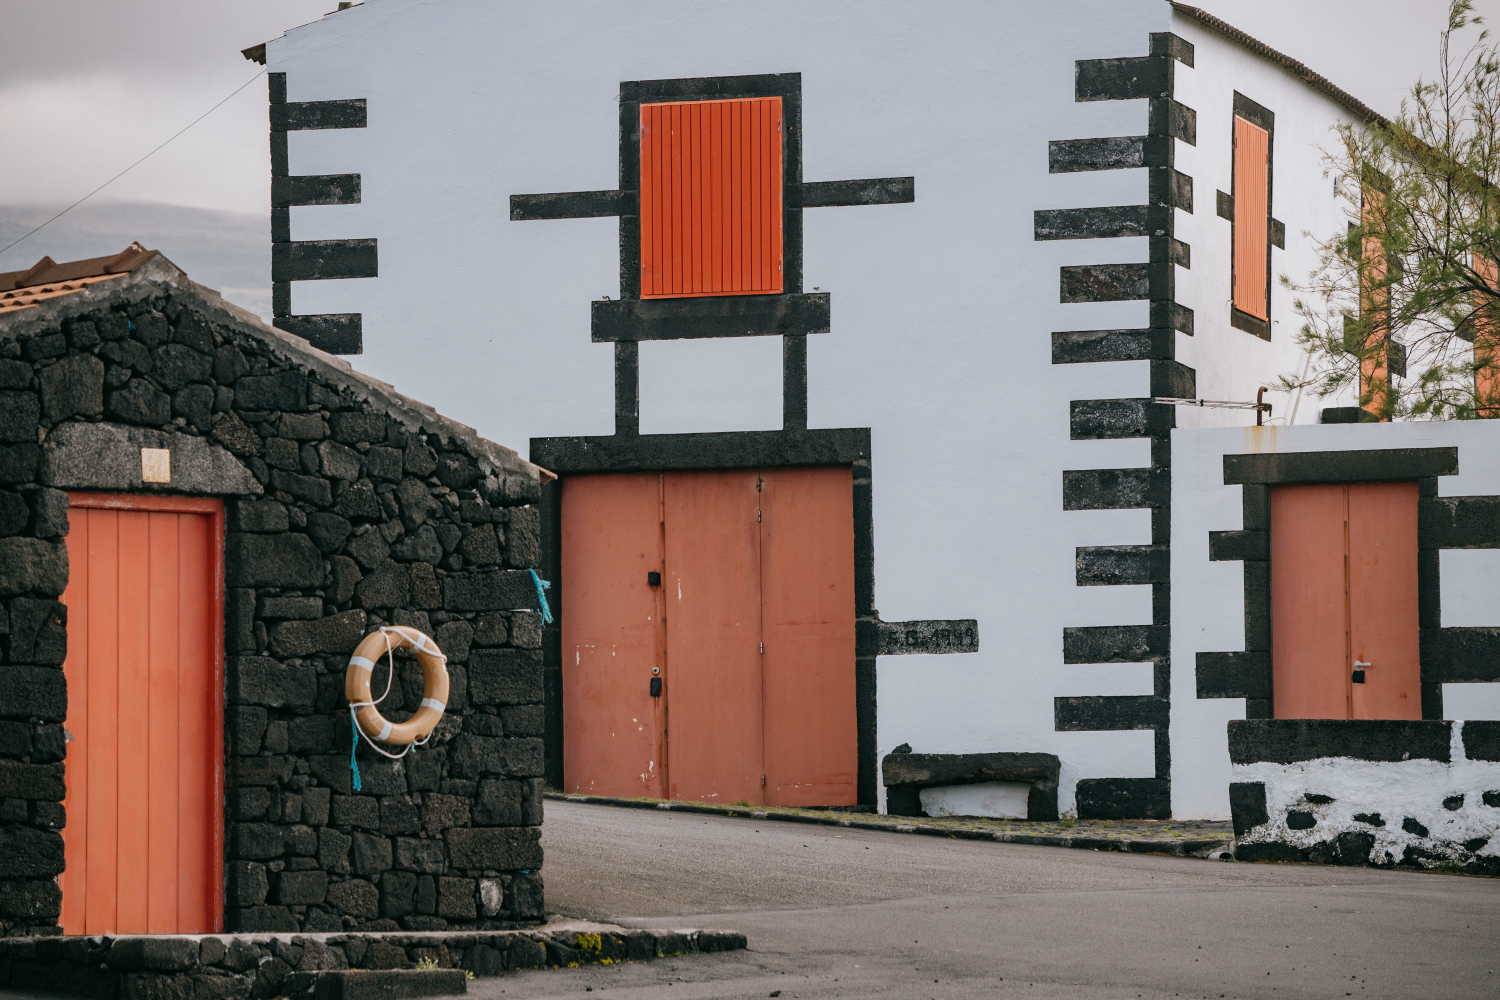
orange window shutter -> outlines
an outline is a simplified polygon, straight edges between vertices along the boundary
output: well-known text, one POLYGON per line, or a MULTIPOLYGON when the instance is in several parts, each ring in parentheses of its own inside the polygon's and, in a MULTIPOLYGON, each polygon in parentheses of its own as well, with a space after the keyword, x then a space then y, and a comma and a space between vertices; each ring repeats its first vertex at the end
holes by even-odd
POLYGON ((1269 134, 1266 130, 1240 117, 1234 118, 1234 204, 1233 303, 1237 309, 1263 320, 1267 319, 1268 254, 1269 134))
POLYGON ((781 97, 641 105, 640 114, 641 298, 658 298, 781 293, 783 289, 782 114, 781 97))

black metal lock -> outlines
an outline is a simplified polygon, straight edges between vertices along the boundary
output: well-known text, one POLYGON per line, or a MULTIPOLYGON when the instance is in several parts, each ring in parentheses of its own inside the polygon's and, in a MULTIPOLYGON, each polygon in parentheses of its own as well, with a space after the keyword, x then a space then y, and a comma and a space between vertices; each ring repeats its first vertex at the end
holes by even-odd
POLYGON ((1365 672, 1362 668, 1358 670, 1353 670, 1351 677, 1353 683, 1362 684, 1366 682, 1365 672))
POLYGON ((661 574, 657 571, 648 571, 648 586, 660 586, 661 582, 661 574))
POLYGON ((662 686, 661 678, 657 677, 650 678, 650 697, 660 697, 662 686))

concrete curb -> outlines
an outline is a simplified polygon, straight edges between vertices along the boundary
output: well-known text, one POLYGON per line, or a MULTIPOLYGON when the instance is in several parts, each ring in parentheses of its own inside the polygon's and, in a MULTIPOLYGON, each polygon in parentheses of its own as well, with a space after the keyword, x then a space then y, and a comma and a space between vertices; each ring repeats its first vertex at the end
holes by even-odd
POLYGON ((1171 839, 1103 835, 1092 827, 1075 834, 1048 832, 1030 832, 999 828, 979 829, 930 821, 913 821, 906 817, 882 817, 872 813, 835 813, 747 808, 706 803, 647 800, 548 792, 546 799, 630 808, 707 814, 738 818, 799 823, 960 839, 1114 852, 1206 858, 1213 854, 1234 848, 1232 835, 1207 838, 1175 837, 1171 839))

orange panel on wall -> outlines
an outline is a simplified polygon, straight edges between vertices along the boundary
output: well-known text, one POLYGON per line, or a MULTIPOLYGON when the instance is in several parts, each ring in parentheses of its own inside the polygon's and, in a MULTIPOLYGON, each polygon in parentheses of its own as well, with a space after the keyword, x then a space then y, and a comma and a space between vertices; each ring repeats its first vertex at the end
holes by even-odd
POLYGON ((1234 210, 1233 299, 1235 307, 1257 318, 1268 319, 1267 296, 1269 253, 1268 232, 1269 202, 1269 133, 1264 129, 1240 117, 1234 117, 1234 210))
POLYGON ((60 878, 65 934, 209 933, 220 929, 222 912, 222 510, 219 500, 72 495, 68 547, 71 576, 62 601, 69 607, 68 650, 64 668, 69 691, 64 844, 66 869, 60 878))
POLYGON ((647 473, 568 477, 562 495, 561 518, 565 525, 559 606, 563 660, 564 775, 567 792, 628 797, 661 797, 664 789, 664 703, 650 694, 653 669, 662 666, 664 638, 661 633, 660 588, 648 584, 648 573, 662 570, 660 475, 647 473))
POLYGON ((782 289, 782 103, 780 97, 650 104, 640 106, 640 184, 641 298, 781 293, 782 289))

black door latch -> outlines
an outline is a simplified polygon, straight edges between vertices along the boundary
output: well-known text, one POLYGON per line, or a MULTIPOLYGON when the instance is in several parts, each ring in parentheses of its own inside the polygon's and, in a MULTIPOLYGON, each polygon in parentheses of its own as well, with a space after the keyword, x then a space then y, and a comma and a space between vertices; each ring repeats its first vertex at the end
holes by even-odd
POLYGON ((657 571, 648 571, 648 586, 660 586, 661 582, 661 574, 657 571))
POLYGON ((650 695, 652 698, 661 696, 662 683, 660 677, 654 677, 650 679, 650 695))

